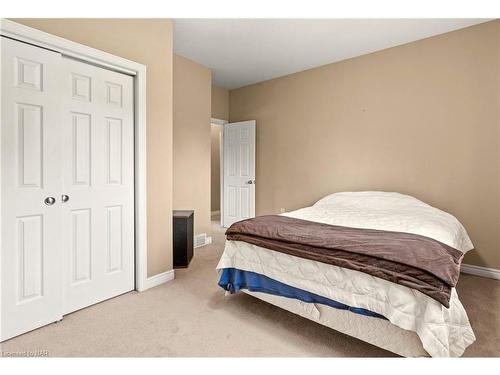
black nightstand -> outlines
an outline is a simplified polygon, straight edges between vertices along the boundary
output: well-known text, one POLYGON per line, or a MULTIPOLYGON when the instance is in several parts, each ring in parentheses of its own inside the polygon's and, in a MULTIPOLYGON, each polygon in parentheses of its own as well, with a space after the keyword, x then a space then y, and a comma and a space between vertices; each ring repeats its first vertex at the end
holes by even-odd
POLYGON ((190 210, 173 210, 173 264, 174 268, 187 268, 193 256, 194 224, 194 211, 190 210))

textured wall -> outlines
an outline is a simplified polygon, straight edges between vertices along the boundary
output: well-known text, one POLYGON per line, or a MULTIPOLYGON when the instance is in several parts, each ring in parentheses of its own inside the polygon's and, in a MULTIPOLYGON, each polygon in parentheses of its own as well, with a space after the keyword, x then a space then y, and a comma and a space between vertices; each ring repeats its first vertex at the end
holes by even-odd
POLYGON ((211 107, 211 114, 212 118, 224 120, 229 120, 229 90, 215 86, 212 86, 211 107))
POLYGON ((256 143, 256 206, 257 214, 277 213, 281 207, 291 210, 310 205, 323 196, 336 191, 363 190, 386 190, 410 194, 454 215, 465 225, 476 247, 465 259, 466 263, 500 269, 500 215, 499 52, 500 21, 494 21, 408 44, 230 91, 230 121, 255 119, 257 124, 256 143))
POLYGON ((211 138, 210 129, 211 107, 211 73, 208 68, 180 56, 174 55, 174 153, 174 176, 173 199, 174 209, 195 209, 195 234, 205 233, 210 234, 211 230, 210 213, 210 168, 211 138))

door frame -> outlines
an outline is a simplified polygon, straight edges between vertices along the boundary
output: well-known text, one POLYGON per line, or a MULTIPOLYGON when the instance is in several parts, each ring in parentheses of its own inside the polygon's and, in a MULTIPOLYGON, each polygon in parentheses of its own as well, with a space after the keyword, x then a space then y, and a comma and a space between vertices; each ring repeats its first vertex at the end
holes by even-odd
POLYGON ((223 224, 223 186, 224 188, 223 179, 223 170, 224 166, 223 161, 223 141, 224 127, 229 121, 215 118, 211 118, 211 124, 221 126, 221 129, 219 137, 219 162, 220 166, 219 171, 220 177, 219 175, 220 191, 220 225, 222 228, 223 224))
MULTIPOLYGON (((134 196, 135 248, 135 290, 140 292, 156 285, 154 281, 156 275, 148 278, 147 273, 147 174, 146 103, 146 66, 130 60, 78 43, 5 19, 0 19, 0 35, 39 47, 54 51, 90 64, 130 75, 134 80, 134 196)), ((1 192, 1 173, 0 175, 0 196, 1 192)), ((0 244, 1 240, 1 225, 0 227, 0 244)))

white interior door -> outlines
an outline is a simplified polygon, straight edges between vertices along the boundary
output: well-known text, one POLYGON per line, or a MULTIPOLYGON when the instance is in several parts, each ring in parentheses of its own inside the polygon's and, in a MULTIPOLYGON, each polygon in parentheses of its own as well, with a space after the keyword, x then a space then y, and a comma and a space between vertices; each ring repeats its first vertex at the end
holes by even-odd
POLYGON ((223 203, 222 207, 223 215, 223 226, 227 227, 238 221, 255 216, 255 120, 225 124, 223 132, 223 203))
POLYGON ((59 208, 59 198, 61 194, 61 130, 59 93, 60 89, 59 70, 61 54, 1 37, 1 152, 1 249, 0 253, 1 273, 1 308, 0 337, 1 341, 60 319, 62 315, 61 239, 61 212, 59 208))
POLYGON ((62 203, 64 227, 63 249, 64 273, 64 299, 63 312, 68 313, 134 289, 134 150, 133 77, 63 57, 63 131, 63 190, 66 202, 62 203))

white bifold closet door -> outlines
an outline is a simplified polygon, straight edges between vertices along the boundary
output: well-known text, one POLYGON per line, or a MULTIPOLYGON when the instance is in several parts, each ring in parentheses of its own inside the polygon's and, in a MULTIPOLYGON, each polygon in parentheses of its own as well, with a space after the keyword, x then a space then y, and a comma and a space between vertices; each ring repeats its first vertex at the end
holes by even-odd
POLYGON ((63 242, 63 258, 64 284, 63 313, 65 314, 134 289, 134 134, 133 111, 133 80, 130 76, 62 57, 62 139, 62 161, 63 197, 61 205, 64 225, 63 242))
POLYGON ((134 289, 134 156, 133 81, 132 77, 63 57, 58 53, 2 37, 1 41, 2 61, 1 166, 1 271, 0 342, 59 319, 65 314, 134 289))

